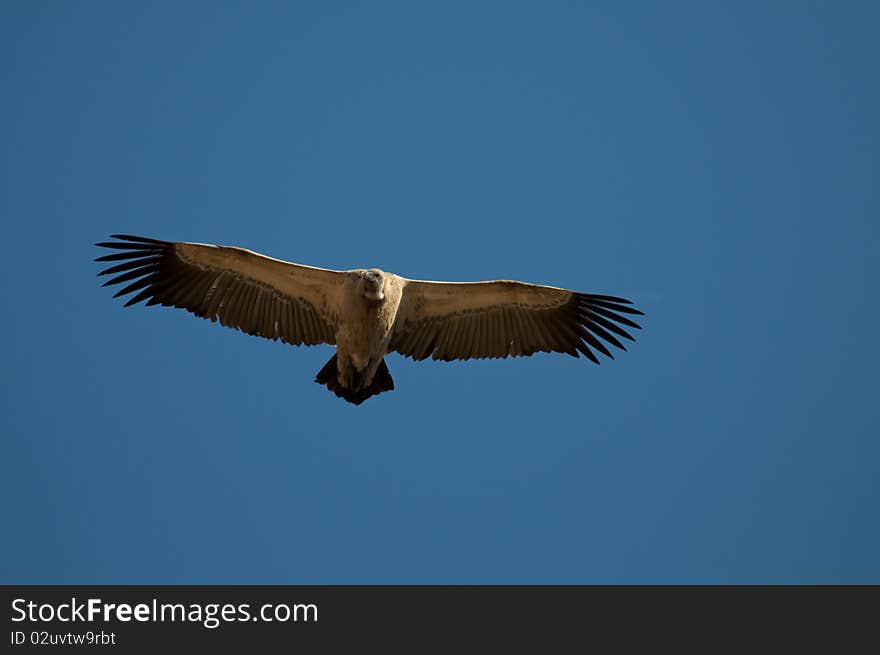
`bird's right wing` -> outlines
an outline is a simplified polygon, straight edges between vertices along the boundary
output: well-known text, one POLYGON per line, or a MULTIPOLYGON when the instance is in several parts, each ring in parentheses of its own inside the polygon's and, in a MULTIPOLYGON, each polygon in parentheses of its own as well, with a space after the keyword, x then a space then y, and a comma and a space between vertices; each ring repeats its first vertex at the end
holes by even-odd
POLYGON ((145 300, 147 305, 161 305, 182 308, 198 316, 250 334, 296 345, 333 344, 345 273, 286 262, 240 248, 193 243, 164 241, 127 235, 112 235, 118 241, 104 242, 95 245, 123 251, 96 258, 101 262, 124 261, 102 271, 98 275, 119 274, 106 282, 104 286, 132 281, 113 297, 138 291, 124 306, 129 306, 145 300))

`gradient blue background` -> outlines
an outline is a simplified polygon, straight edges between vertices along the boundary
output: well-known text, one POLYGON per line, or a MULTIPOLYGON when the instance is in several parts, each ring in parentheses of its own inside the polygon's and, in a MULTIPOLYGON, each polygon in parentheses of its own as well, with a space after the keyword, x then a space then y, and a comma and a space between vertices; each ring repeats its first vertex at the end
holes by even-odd
POLYGON ((2 489, 0 583, 880 583, 877 306, 880 5, 870 2, 347 3, 7 2, 0 4, 3 258, 2 489), (354 408, 311 381, 333 350, 327 347, 297 349, 220 328, 176 310, 126 309, 98 284, 95 242, 115 232, 248 247, 283 259, 336 268, 376 266, 410 277, 462 280, 512 278, 628 297, 647 313, 636 345, 600 367, 563 356, 447 364, 388 358, 398 389, 354 408))

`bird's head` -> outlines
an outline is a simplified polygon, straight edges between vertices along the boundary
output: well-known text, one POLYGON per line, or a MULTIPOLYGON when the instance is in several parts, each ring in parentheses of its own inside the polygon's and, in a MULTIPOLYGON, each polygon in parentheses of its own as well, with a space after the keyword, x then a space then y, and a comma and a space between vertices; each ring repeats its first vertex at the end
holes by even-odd
POLYGON ((383 273, 376 269, 364 271, 363 278, 363 289, 364 295, 370 302, 380 302, 384 300, 385 296, 384 292, 385 278, 383 273))

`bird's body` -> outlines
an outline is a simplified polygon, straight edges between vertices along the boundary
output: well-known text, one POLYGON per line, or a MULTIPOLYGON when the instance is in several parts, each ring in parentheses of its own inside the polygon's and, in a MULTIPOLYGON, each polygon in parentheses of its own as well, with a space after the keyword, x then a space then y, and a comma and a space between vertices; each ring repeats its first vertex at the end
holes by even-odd
POLYGON ((340 318, 336 326, 336 334, 338 381, 342 387, 354 389, 360 386, 369 387, 379 366, 388 350, 393 334, 393 329, 400 303, 404 279, 377 269, 348 271, 343 286, 340 318), (382 288, 381 293, 374 290, 379 284, 382 288))
POLYGON ((316 381, 355 405, 372 396, 395 388, 383 356, 392 351, 417 359, 443 360, 527 356, 539 351, 584 355, 599 364, 591 347, 611 358, 611 353, 600 339, 625 350, 615 335, 633 340, 621 326, 640 327, 622 314, 642 314, 621 297, 576 293, 565 289, 506 280, 461 283, 412 280, 377 269, 338 271, 285 262, 239 248, 115 235, 116 241, 96 244, 123 252, 99 257, 96 261, 122 261, 99 274, 118 274, 104 285, 133 281, 115 295, 137 292, 125 305, 141 302, 184 308, 198 316, 259 336, 297 345, 334 344, 337 352, 316 376, 316 381))

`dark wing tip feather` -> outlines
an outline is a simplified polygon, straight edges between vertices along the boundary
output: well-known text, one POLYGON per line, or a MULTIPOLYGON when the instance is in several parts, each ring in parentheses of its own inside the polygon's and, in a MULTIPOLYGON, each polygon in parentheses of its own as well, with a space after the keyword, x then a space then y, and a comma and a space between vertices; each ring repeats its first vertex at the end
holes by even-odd
POLYGON ((161 255, 157 255, 140 259, 136 259, 132 261, 125 262, 100 271, 97 275, 100 276, 117 273, 133 269, 140 268, 150 263, 158 263, 161 259, 161 255))
POLYGON ((95 258, 95 262, 104 262, 115 261, 145 257, 155 255, 157 251, 155 250, 136 250, 134 251, 129 251, 111 254, 95 258))
POLYGON ((636 341, 622 326, 635 329, 641 329, 640 325, 620 314, 643 315, 643 312, 631 307, 632 301, 620 297, 596 294, 585 294, 575 293, 571 301, 578 325, 580 339, 613 359, 613 355, 604 348, 597 348, 596 344, 604 345, 600 339, 625 352, 625 346, 615 337, 622 337, 631 341, 636 341))
POLYGON ((632 301, 622 298, 613 296, 596 294, 575 294, 578 303, 593 307, 597 306, 633 315, 645 315, 642 311, 630 306, 632 301))
POLYGON ((159 245, 166 246, 171 242, 144 237, 121 234, 112 234, 111 238, 127 241, 159 245))
POLYGON ((603 300, 611 302, 619 303, 624 304, 633 304, 630 300, 614 296, 607 295, 593 294, 577 294, 584 297, 592 299, 603 300))
POLYGON ((172 252, 172 243, 170 242, 129 235, 112 235, 110 237, 121 241, 98 242, 94 245, 105 248, 124 250, 124 252, 101 256, 94 260, 98 262, 112 262, 122 260, 131 260, 106 268, 98 273, 99 276, 122 273, 105 282, 102 286, 106 287, 133 280, 132 283, 118 291, 113 297, 119 297, 146 287, 146 289, 129 300, 124 306, 128 307, 153 295, 154 290, 151 285, 155 280, 156 273, 163 261, 172 252))
POLYGON ((156 250, 161 248, 164 244, 156 244, 136 242, 115 241, 113 242, 99 242, 95 244, 96 246, 113 249, 130 250, 156 250))

